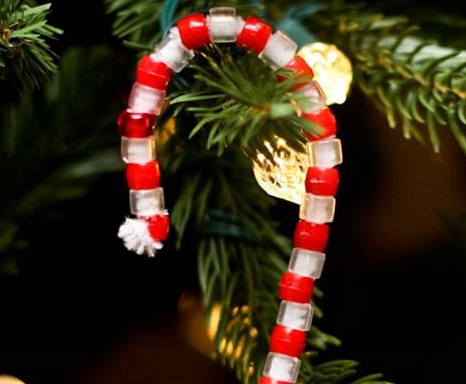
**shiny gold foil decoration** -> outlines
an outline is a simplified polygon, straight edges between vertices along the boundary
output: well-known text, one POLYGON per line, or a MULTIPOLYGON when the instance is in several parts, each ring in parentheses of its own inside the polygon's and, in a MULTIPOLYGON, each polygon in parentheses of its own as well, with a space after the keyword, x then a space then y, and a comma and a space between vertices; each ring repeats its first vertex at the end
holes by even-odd
POLYGON ((351 63, 344 53, 338 49, 335 45, 317 42, 304 46, 298 53, 314 71, 315 77, 325 94, 327 99, 327 105, 334 104, 340 104, 344 103, 349 92, 353 76, 353 72, 351 63))
POLYGON ((258 153, 256 157, 253 161, 253 171, 256 179, 261 188, 267 193, 272 196, 292 202, 299 205, 302 201, 303 196, 305 192, 305 178, 308 165, 307 155, 305 151, 305 147, 299 152, 288 146, 284 138, 276 137, 276 151, 269 142, 263 143, 273 158, 273 161, 269 160, 263 153, 258 153))

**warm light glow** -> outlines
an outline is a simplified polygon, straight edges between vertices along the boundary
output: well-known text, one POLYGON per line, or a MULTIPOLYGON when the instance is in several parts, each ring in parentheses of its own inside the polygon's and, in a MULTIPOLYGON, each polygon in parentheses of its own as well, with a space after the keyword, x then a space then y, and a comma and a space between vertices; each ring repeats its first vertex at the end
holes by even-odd
POLYGON ((236 348, 236 350, 233 343, 234 342, 230 341, 226 342, 226 339, 222 339, 219 346, 219 352, 223 354, 228 358, 229 358, 234 355, 235 360, 239 360, 242 356, 243 350, 244 350, 245 342, 246 341, 245 336, 241 336, 241 337, 237 343, 236 348))
MULTIPOLYGON (((238 321, 241 329, 245 327, 250 328, 249 333, 249 337, 254 338, 258 336, 258 332, 257 328, 251 327, 251 323, 248 314, 251 311, 247 305, 240 306, 242 307, 236 306, 231 311, 231 315, 232 317, 225 326, 225 330, 227 333, 231 332, 233 327, 238 325, 238 321)), ((218 351, 229 358, 233 356, 235 360, 241 359, 245 346, 247 340, 246 335, 242 335, 236 343, 236 347, 232 340, 230 340, 226 337, 221 340, 218 347, 218 351)), ((218 330, 221 314, 221 305, 217 302, 212 308, 207 326, 207 330, 210 340, 213 341, 218 330)))
POLYGON ((215 303, 212 308, 210 315, 209 321, 207 325, 207 333, 210 340, 213 341, 218 330, 218 328, 220 320, 221 310, 221 306, 219 303, 215 303))
POLYGON ((179 335, 184 341, 199 352, 207 356, 211 356, 213 349, 213 344, 206 327, 205 316, 205 311, 201 299, 199 295, 185 290, 181 296, 178 305, 178 313, 179 325, 177 328, 179 335))
POLYGON ((345 102, 352 80, 353 74, 351 62, 335 45, 317 42, 305 46, 299 51, 298 55, 304 58, 307 63, 313 69, 316 79, 326 95, 328 105, 335 103, 340 104, 345 102))
POLYGON ((25 384, 24 382, 12 376, 4 375, 0 375, 0 384, 25 384))
POLYGON ((160 131, 160 129, 156 129, 156 146, 157 152, 161 151, 163 147, 170 138, 175 134, 176 130, 176 122, 174 118, 170 117, 165 123, 160 131))
POLYGON ((298 152, 288 146, 284 138, 276 137, 276 151, 268 141, 264 143, 267 150, 272 156, 274 161, 269 160, 263 153, 258 153, 256 158, 253 162, 253 169, 255 177, 259 185, 267 193, 272 196, 286 200, 297 204, 301 204, 303 195, 305 191, 304 184, 308 161, 304 146, 302 152, 298 152))

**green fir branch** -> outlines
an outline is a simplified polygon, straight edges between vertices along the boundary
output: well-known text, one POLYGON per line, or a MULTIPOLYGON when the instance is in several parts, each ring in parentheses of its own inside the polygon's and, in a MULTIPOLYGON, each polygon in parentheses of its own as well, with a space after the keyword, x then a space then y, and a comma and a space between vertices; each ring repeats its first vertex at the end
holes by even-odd
MULTIPOLYGON (((176 120, 176 132, 165 144, 159 157, 164 166, 166 189, 179 193, 171 210, 171 219, 180 252, 197 256, 199 284, 207 314, 206 322, 213 321, 215 311, 221 311, 213 342, 216 358, 236 372, 237 377, 245 384, 258 382, 268 352, 269 336, 275 324, 278 309, 277 286, 291 248, 291 242, 280 234, 270 218, 274 202, 258 186, 252 173, 249 157, 264 149, 264 141, 275 143, 274 136, 282 136, 294 149, 301 149, 304 141, 303 131, 316 134, 318 127, 296 116, 296 112, 306 101, 293 91, 293 79, 277 82, 277 75, 290 77, 287 71, 271 71, 255 56, 233 46, 225 46, 220 49, 212 45, 199 52, 188 68, 176 76, 178 91, 169 95, 171 105, 161 120, 173 114, 176 120)), ((306 384, 352 383, 359 384, 383 384, 379 374, 355 379, 357 362, 344 360, 321 363, 320 352, 340 344, 339 340, 313 326, 308 339, 308 349, 303 359, 300 381, 306 384)), ((143 2, 139 0, 108 0, 109 11, 117 14, 114 31, 117 36, 132 40, 133 45, 151 50, 160 36, 158 27, 137 22, 132 25, 132 18, 159 20, 163 25, 164 11, 174 1, 158 2, 143 2)), ((186 2, 180 1, 174 14, 178 15, 189 13, 186 2)), ((314 302, 317 319, 323 315, 314 302)), ((215 2, 204 2, 211 7, 215 2)))
POLYGON ((37 88, 46 81, 57 71, 56 58, 49 45, 48 41, 55 38, 63 32, 61 30, 48 24, 47 17, 51 7, 50 3, 32 7, 22 0, 11 0, 0 3, 0 79, 6 80, 17 88, 24 91, 28 89, 37 88))
POLYGON ((348 54, 353 64, 356 83, 385 113, 390 127, 401 126, 404 138, 414 137, 421 140, 427 135, 435 151, 440 151, 439 129, 448 129, 466 153, 466 51, 446 46, 442 46, 425 36, 404 17, 388 16, 372 12, 364 8, 344 6, 339 3, 331 3, 326 10, 315 13, 308 21, 309 27, 326 41, 333 42, 348 54))
POLYGON ((121 161, 115 149, 118 138, 118 134, 108 135, 109 127, 114 127, 114 118, 120 103, 119 97, 115 98, 114 85, 126 70, 126 65, 115 65, 115 53, 105 47, 72 48, 63 55, 60 71, 47 86, 33 96, 28 93, 18 105, 2 104, 0 108, 0 171, 3 181, 9 188, 0 188, 0 276, 4 265, 11 265, 12 256, 25 247, 20 230, 23 223, 33 216, 41 215, 48 217, 55 203, 82 198, 87 192, 91 181, 103 173, 122 169, 121 161), (111 65, 114 70, 110 72, 105 70, 111 65))
MULTIPOLYGON (((268 350, 269 336, 275 324, 278 310, 277 287, 282 273, 286 268, 286 261, 291 249, 290 241, 278 233, 277 226, 270 220, 270 212, 274 205, 273 199, 265 195, 257 184, 251 171, 250 162, 236 145, 224 150, 220 157, 215 150, 206 150, 206 137, 196 136, 189 140, 195 121, 184 110, 177 119, 177 132, 164 146, 161 156, 162 163, 167 165, 165 175, 169 179, 167 189, 172 182, 180 192, 171 211, 171 221, 176 232, 181 252, 197 252, 199 283, 207 316, 205 321, 209 324, 215 311, 220 311, 220 317, 213 342, 216 357, 224 364, 234 370, 238 378, 245 384, 256 383, 261 375, 268 350)), ((338 339, 323 332, 313 325, 308 338, 308 347, 302 362, 301 382, 308 384, 350 383, 355 376, 357 363, 353 361, 336 361, 314 364, 318 352, 341 344, 338 339)), ((358 380, 354 383, 386 383, 379 380, 380 375, 374 375, 358 380)), ((317 319, 322 316, 317 304, 313 303, 317 319)), ((322 297, 321 292, 317 288, 315 298, 322 297)))
POLYGON ((253 54, 242 52, 232 46, 221 50, 214 45, 203 50, 191 66, 195 83, 171 100, 171 105, 180 106, 175 113, 184 108, 193 114, 197 122, 190 134, 189 138, 199 134, 206 136, 207 149, 215 148, 218 154, 231 145, 236 145, 252 158, 258 151, 270 156, 264 145, 265 141, 275 146, 277 136, 284 138, 290 147, 302 151, 304 140, 303 130, 315 135, 319 128, 307 120, 296 117, 297 109, 308 101, 291 90, 296 82, 286 71, 273 72, 253 54), (277 74, 290 77, 287 81, 277 82, 277 74))
POLYGON ((256 5, 242 5, 240 0, 128 0, 105 0, 107 8, 107 12, 115 16, 113 23, 113 32, 115 36, 125 40, 125 45, 141 50, 152 51, 161 38, 162 33, 174 24, 177 19, 185 15, 196 12, 205 11, 214 6, 234 6, 240 11, 250 14, 260 8, 256 5))
POLYGON ((113 26, 113 31, 114 35, 125 40, 128 45, 151 51, 160 39, 163 28, 168 28, 174 21, 175 14, 188 14, 200 9, 208 9, 212 1, 206 0, 173 0, 169 1, 157 0, 105 0, 107 7, 107 12, 115 15, 113 26))
POLYGON ((135 42, 142 47, 145 47, 147 51, 152 49, 156 41, 160 40, 160 26, 159 22, 163 1, 157 0, 148 1, 142 0, 138 1, 130 0, 106 0, 107 12, 116 14, 113 23, 113 33, 117 37, 135 42))
MULTIPOLYGON (((273 201, 258 186, 251 171, 250 161, 243 152, 253 155, 261 148, 264 140, 271 140, 274 135, 284 137, 291 145, 302 146, 302 128, 315 133, 315 128, 294 120, 295 107, 277 113, 272 111, 271 105, 298 105, 303 102, 291 89, 292 81, 276 82, 276 73, 271 72, 253 55, 248 55, 231 47, 220 50, 211 46, 201 53, 184 76, 190 84, 186 93, 174 97, 167 114, 175 113, 177 131, 164 147, 161 160, 167 166, 166 175, 181 191, 171 212, 171 218, 182 253, 197 250, 199 283, 206 310, 208 323, 215 308, 220 307, 220 319, 214 341, 214 347, 219 360, 234 370, 241 381, 246 384, 257 382, 261 374, 267 353, 270 333, 275 324, 278 305, 276 294, 278 284, 291 248, 290 241, 280 235, 270 218, 273 201), (211 119, 203 121, 210 114, 211 119)), ((303 361, 302 382, 307 383, 329 383, 346 382, 356 375, 356 362, 334 361, 331 370, 326 364, 314 364, 311 358, 330 347, 339 345, 341 341, 313 326, 308 338, 308 350, 303 361)), ((361 383, 383 383, 370 376, 368 380, 362 379, 361 383)), ((319 307, 314 303, 316 318, 322 317, 319 307)), ((320 291, 316 290, 316 297, 321 296, 320 291)))

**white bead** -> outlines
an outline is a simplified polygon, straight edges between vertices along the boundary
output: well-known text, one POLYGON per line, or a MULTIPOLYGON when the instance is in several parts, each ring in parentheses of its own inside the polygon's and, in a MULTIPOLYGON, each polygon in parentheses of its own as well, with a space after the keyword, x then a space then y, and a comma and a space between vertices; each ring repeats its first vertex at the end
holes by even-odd
POLYGON ((133 112, 142 113, 146 113, 158 115, 162 109, 165 98, 165 91, 146 86, 135 82, 133 85, 132 90, 129 97, 129 103, 128 101, 129 109, 133 112))
POLYGON ((161 212, 165 209, 163 188, 159 187, 158 188, 147 190, 130 190, 130 209, 131 213, 139 217, 150 217, 155 215, 161 212))
POLYGON ((259 58, 262 60, 273 69, 277 69, 283 67, 291 61, 294 57, 296 53, 297 48, 297 44, 285 34, 281 31, 277 31, 277 32, 271 35, 266 44, 263 50, 259 55, 259 58))
POLYGON ((180 72, 189 62, 194 56, 194 51, 187 48, 182 44, 178 28, 174 27, 170 29, 169 33, 157 46, 153 55, 150 56, 156 61, 162 61, 175 72, 180 72))
POLYGON ((303 87, 299 89, 298 93, 306 97, 306 101, 304 104, 300 105, 302 112, 307 113, 311 113, 316 111, 326 106, 326 97, 322 89, 317 81, 312 80, 303 87))
POLYGON ((283 300, 280 305, 279 313, 277 319, 277 324, 285 326, 294 329, 302 331, 307 331, 311 328, 311 324, 313 315, 313 310, 310 304, 301 304, 289 301, 283 300))
POLYGON ((292 357, 286 355, 275 353, 268 353, 264 368, 263 375, 274 379, 278 381, 282 381, 290 383, 296 383, 298 376, 301 362, 298 358, 292 357))
POLYGON ((236 9, 231 7, 214 7, 209 10, 209 14, 207 17, 207 21, 210 37, 212 42, 222 43, 235 42, 238 34, 242 29, 244 25, 244 20, 240 17, 236 17, 236 9))
POLYGON ((310 166, 316 167, 327 168, 331 168, 342 163, 343 161, 342 149, 340 140, 335 138, 320 140, 307 143, 307 150, 309 161, 310 166))
POLYGON ((323 268, 325 260, 325 254, 323 253, 300 248, 294 248, 290 259, 289 266, 289 271, 297 274, 303 276, 309 277, 315 279, 320 278, 323 268))
POLYGON ((125 163, 129 163, 144 164, 149 162, 155 160, 156 156, 156 152, 155 141, 154 136, 150 136, 146 138, 128 138, 123 136, 121 139, 121 157, 125 163))
POLYGON ((335 209, 335 198, 328 196, 320 196, 307 193, 300 207, 300 211, 299 213, 300 219, 304 220, 308 222, 316 223, 320 224, 325 223, 329 223, 333 221, 335 209))

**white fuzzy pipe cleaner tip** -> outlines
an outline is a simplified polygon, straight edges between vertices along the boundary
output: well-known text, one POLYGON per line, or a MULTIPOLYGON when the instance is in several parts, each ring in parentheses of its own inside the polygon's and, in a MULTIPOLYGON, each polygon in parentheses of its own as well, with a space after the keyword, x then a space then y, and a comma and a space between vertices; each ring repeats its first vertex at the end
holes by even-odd
POLYGON ((126 248, 131 251, 133 251, 140 255, 146 254, 150 257, 155 257, 156 250, 160 250, 163 246, 162 242, 154 240, 151 236, 148 229, 148 224, 145 220, 126 218, 125 222, 119 227, 118 237, 122 239, 126 248))

